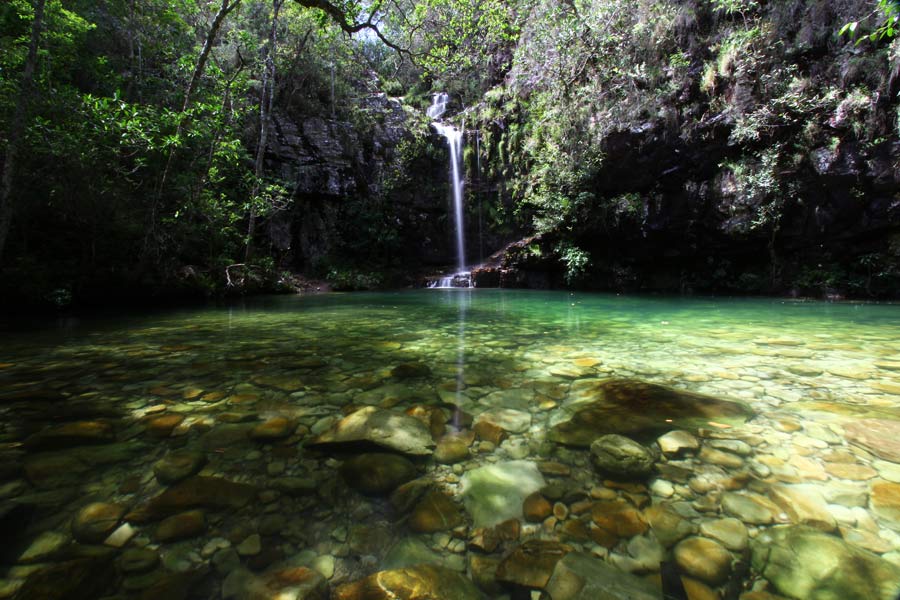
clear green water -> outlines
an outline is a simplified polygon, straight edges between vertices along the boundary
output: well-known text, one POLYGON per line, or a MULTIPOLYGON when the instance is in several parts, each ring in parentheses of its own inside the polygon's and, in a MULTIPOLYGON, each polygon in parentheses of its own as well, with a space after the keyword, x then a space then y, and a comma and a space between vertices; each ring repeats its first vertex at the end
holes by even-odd
MULTIPOLYGON (((592 471, 586 452, 546 442, 547 423, 584 379, 632 378, 748 403, 758 414, 738 431, 719 430, 718 436, 749 440, 754 450, 731 466, 715 464, 716 473, 750 473, 759 481, 811 486, 836 526, 833 531, 891 563, 900 564, 900 507, 873 506, 874 485, 900 481, 900 465, 847 442, 843 428, 857 418, 900 419, 900 306, 756 300, 656 298, 489 290, 425 290, 395 293, 259 298, 231 306, 59 323, 57 327, 4 332, 0 358, 0 438, 5 464, 0 501, 34 508, 29 524, 15 534, 22 549, 49 531, 69 540, 69 519, 88 501, 116 502, 132 510, 165 488, 154 479, 152 465, 173 448, 197 448, 209 458, 202 474, 253 484, 262 493, 252 506, 233 510, 208 509, 205 532, 182 541, 157 543, 154 525, 138 524, 126 548, 147 547, 163 556, 155 578, 210 568, 197 597, 220 597, 219 585, 238 564, 217 565, 214 558, 258 531, 266 515, 261 553, 231 556, 263 578, 280 564, 316 566, 336 585, 379 570, 398 541, 413 539, 454 569, 465 568, 472 550, 453 541, 472 532, 413 533, 381 498, 361 496, 334 475, 343 456, 303 448, 303 443, 357 406, 372 405, 401 412, 413 406, 455 406, 473 416, 497 404, 532 414, 532 426, 494 448, 474 441, 469 459, 453 466, 419 460, 420 474, 433 476, 451 496, 458 496, 461 474, 478 466, 513 459, 560 462, 570 471, 547 479, 567 487, 568 509, 579 499, 601 499, 604 478, 592 471), (62 423, 95 420, 110 424, 117 440, 104 455, 22 446, 31 435, 62 423), (299 427, 290 437, 263 443, 225 434, 237 419, 255 423, 280 415, 299 427), (270 491, 272 480, 304 476, 317 482, 318 493, 297 497, 270 491), (147 419, 173 413, 185 416, 166 438, 147 434, 147 419), (76 455, 78 476, 34 460, 59 454, 76 455), (392 369, 403 364, 427 365, 429 373, 406 380, 391 376, 392 369), (859 493, 849 500, 833 491, 839 488, 859 493)), ((650 503, 696 503, 709 494, 680 482, 648 480, 650 503)), ((585 540, 569 542, 624 569, 653 574, 653 568, 633 568, 634 553, 625 539, 609 550, 585 540)), ((3 592, 7 597, 36 569, 8 552, 3 592)), ((557 522, 525 524, 522 536, 556 538, 569 515, 557 522)), ((116 572, 106 592, 143 589, 135 576, 116 572)), ((686 516, 696 525, 724 514, 720 506, 686 516)), ((43 556, 38 565, 57 564, 65 558, 57 552, 43 556)), ((802 521, 802 517, 780 514, 776 522, 802 521)), ((751 537, 769 527, 749 523, 751 537)), ((760 574, 751 572, 739 575, 750 585, 760 574)), ((695 459, 697 471, 713 467, 695 459)))

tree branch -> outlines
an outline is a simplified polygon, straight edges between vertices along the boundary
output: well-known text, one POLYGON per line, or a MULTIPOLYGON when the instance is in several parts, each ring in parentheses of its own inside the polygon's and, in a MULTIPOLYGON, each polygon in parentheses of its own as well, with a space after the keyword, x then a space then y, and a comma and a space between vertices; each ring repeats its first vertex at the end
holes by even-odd
POLYGON ((300 5, 309 8, 321 10, 328 16, 346 33, 351 35, 364 30, 371 30, 381 42, 402 56, 413 57, 409 49, 400 46, 386 37, 375 22, 375 17, 382 3, 376 2, 365 21, 357 22, 349 17, 344 9, 326 0, 294 0, 300 5))

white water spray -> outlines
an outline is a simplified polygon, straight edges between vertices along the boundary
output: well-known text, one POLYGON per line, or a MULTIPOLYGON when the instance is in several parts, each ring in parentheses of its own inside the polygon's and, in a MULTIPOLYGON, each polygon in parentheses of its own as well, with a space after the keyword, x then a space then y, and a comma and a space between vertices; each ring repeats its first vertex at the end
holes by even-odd
POLYGON ((466 268, 464 237, 463 202, 463 188, 464 182, 462 170, 462 131, 451 125, 438 121, 446 111, 449 96, 445 93, 435 94, 432 105, 427 110, 428 117, 435 120, 432 124, 438 133, 446 139, 450 150, 450 175, 453 192, 454 218, 455 222, 457 249, 457 273, 450 277, 443 278, 433 287, 469 287, 470 283, 469 273, 466 268))

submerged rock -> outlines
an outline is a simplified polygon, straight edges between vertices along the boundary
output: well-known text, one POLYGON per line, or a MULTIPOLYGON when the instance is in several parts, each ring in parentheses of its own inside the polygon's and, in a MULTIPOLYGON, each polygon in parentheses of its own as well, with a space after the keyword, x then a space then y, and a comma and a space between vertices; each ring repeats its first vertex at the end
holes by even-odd
POLYGON ((532 493, 538 491, 545 486, 545 482, 536 464, 528 461, 509 461, 490 465, 469 471, 462 477, 461 484, 462 495, 466 509, 472 517, 475 527, 489 527, 511 518, 521 518, 525 498, 532 493))
POLYGON ((341 475, 349 486, 365 494, 376 495, 389 493, 400 485, 414 478, 416 474, 415 466, 408 459, 394 454, 380 453, 371 453, 357 456, 345 461, 340 470, 341 475))
POLYGON ((731 571, 732 556, 724 547, 714 540, 701 537, 690 537, 678 543, 674 550, 675 561, 682 570, 686 574, 713 585, 719 585, 726 581, 731 571))
POLYGON ((421 533, 427 533, 450 530, 460 525, 465 521, 461 507, 454 502, 451 497, 441 490, 432 490, 424 496, 414 508, 409 520, 410 530, 421 533))
POLYGON ((548 583, 558 562, 567 554, 573 551, 572 546, 553 541, 533 539, 525 542, 513 550, 499 565, 496 572, 496 579, 501 582, 536 589, 543 589, 548 583))
POLYGON ((900 464, 900 421, 887 419, 860 419, 844 424, 844 430, 847 441, 857 445, 885 460, 900 464))
POLYGON ((634 380, 620 379, 584 380, 574 384, 568 401, 551 421, 550 440, 568 445, 588 446, 599 436, 609 433, 623 434, 641 439, 648 438, 676 427, 690 430, 709 425, 710 421, 725 424, 741 423, 754 414, 750 408, 739 402, 729 401, 634 380))
POLYGON ((71 526, 73 535, 79 542, 91 544, 100 544, 114 530, 125 513, 125 508, 117 504, 96 502, 89 504, 80 510, 73 520, 71 526))
POLYGON ((34 434, 27 438, 24 443, 25 448, 31 451, 55 450, 83 445, 106 444, 114 442, 115 438, 112 426, 107 423, 96 421, 80 421, 49 428, 34 434))
POLYGON ((874 554, 851 545, 839 538, 805 526, 784 526, 773 528, 761 534, 751 543, 753 568, 770 582, 781 595, 803 600, 894 600, 900 588, 900 568, 874 554))
POLYGON ((204 532, 206 528, 206 521, 204 513, 199 510, 193 510, 182 513, 176 514, 161 521, 156 530, 155 536, 158 541, 163 542, 169 542, 194 537, 204 532))
POLYGON ((599 437, 590 444, 592 464, 600 471, 629 478, 641 478, 646 477, 652 473, 656 457, 648 448, 624 436, 612 434, 599 437))
POLYGON ((434 444, 429 429, 419 420, 411 416, 374 407, 365 407, 348 415, 334 424, 327 430, 311 440, 307 445, 315 446, 372 444, 410 455, 431 455, 434 444))
POLYGON ((619 570, 600 559, 578 552, 573 552, 567 554, 557 562, 551 577, 544 590, 554 600, 659 600, 659 591, 653 584, 641 578, 619 570))
POLYGON ((204 453, 181 449, 173 451, 167 454, 153 465, 153 471, 160 483, 167 485, 175 483, 199 472, 206 463, 206 456, 204 453))
POLYGON ((216 477, 193 476, 176 484, 150 500, 146 505, 128 514, 128 520, 138 522, 157 519, 194 508, 239 508, 247 505, 257 494, 257 487, 247 484, 239 483, 216 477))
POLYGON ((481 600, 483 596, 472 581, 455 571, 437 565, 419 565, 414 567, 382 571, 358 581, 338 586, 332 593, 332 600, 393 600, 401 598, 405 600, 430 600, 439 598, 443 600, 481 600))

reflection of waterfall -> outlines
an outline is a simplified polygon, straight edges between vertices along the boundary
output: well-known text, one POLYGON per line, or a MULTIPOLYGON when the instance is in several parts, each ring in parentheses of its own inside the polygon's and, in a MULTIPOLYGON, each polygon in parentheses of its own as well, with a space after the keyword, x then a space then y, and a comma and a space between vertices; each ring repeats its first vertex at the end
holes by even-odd
POLYGON ((438 121, 445 112, 449 97, 446 93, 435 94, 433 103, 427 111, 429 117, 436 120, 432 124, 438 133, 446 139, 450 150, 450 175, 453 192, 453 200, 457 253, 457 273, 451 277, 440 280, 435 287, 469 287, 469 274, 466 269, 464 238, 463 205, 462 137, 462 131, 451 125, 438 121))
POLYGON ((465 386, 464 378, 466 349, 466 312, 471 302, 471 292, 461 292, 452 296, 457 300, 458 316, 457 345, 456 378, 456 406, 452 418, 452 423, 455 430, 462 430, 461 417, 461 406, 463 402, 463 390, 465 386))

